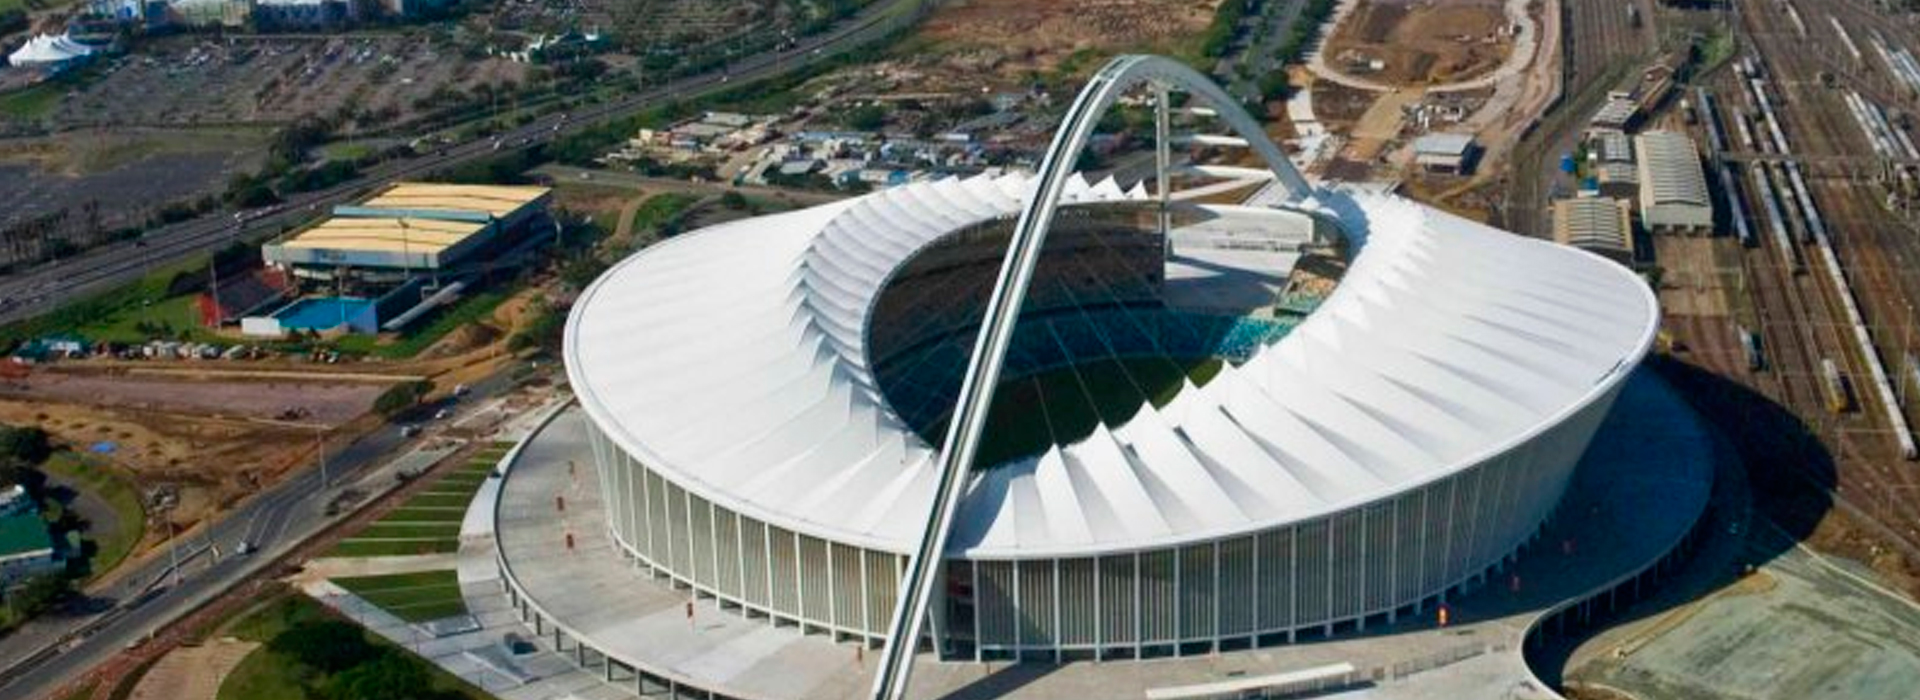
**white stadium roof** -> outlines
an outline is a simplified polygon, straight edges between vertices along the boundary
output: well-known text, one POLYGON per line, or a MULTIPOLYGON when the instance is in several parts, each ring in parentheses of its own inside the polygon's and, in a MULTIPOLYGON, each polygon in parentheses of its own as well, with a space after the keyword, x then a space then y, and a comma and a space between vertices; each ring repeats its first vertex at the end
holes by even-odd
MULTIPOLYGON (((1189 385, 1170 404, 1035 458, 974 473, 948 550, 974 558, 1068 556, 1170 545, 1281 525, 1377 500, 1459 471, 1518 444, 1606 393, 1644 353, 1657 327, 1657 304, 1645 284, 1625 269, 1586 253, 1506 233, 1389 195, 1322 191, 1316 195, 1356 243, 1355 259, 1335 292, 1292 333, 1197 389, 1189 385)), ((935 454, 886 404, 866 366, 864 316, 890 275, 917 250, 966 225, 1015 215, 1034 183, 1026 175, 913 184, 834 204, 724 224, 655 246, 620 263, 582 295, 568 324, 566 358, 572 384, 586 410, 619 447, 701 497, 772 524, 860 546, 910 553, 925 527, 940 466, 935 454)), ((1064 198, 1068 203, 1141 198, 1106 181, 1094 187, 1076 178, 1064 198)))

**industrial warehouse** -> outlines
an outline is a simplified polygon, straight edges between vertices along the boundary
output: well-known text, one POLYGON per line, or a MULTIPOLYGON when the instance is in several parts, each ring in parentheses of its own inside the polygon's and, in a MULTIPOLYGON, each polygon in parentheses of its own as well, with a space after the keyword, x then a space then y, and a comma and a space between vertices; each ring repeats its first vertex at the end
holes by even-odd
POLYGON ((262 256, 271 269, 320 294, 279 307, 266 315, 241 318, 243 332, 255 336, 278 336, 290 331, 325 331, 343 328, 351 332, 368 333, 396 330, 457 298, 473 279, 495 267, 512 265, 550 238, 535 233, 553 228, 544 215, 551 195, 547 188, 399 182, 357 205, 336 206, 329 217, 262 247, 262 256))
POLYGON ((1520 581, 1521 552, 1548 529, 1599 527, 1584 566, 1555 566, 1574 582, 1528 590, 1548 607, 1595 589, 1653 580, 1656 564, 1683 548, 1706 501, 1705 442, 1673 395, 1628 380, 1653 341, 1659 310, 1646 285, 1625 268, 1572 248, 1523 239, 1386 194, 1314 188, 1213 84, 1164 58, 1123 57, 1101 72, 1078 103, 1041 172, 915 183, 846 202, 718 225, 652 247, 615 266, 580 297, 566 332, 565 363, 578 400, 519 447, 494 509, 501 589, 532 633, 617 688, 685 697, 863 697, 944 697, 1004 660, 1066 665, 1011 693, 1025 697, 1130 697, 1200 698, 1350 687, 1401 668, 1450 652, 1418 640, 1497 575, 1520 581), (1067 170, 1092 124, 1120 92, 1143 83, 1188 90, 1212 103, 1270 169, 1244 204, 1204 204, 1157 184, 1090 183, 1067 170), (1635 403, 1625 414, 1686 434, 1648 455, 1641 439, 1611 440, 1579 489, 1575 470, 1618 399, 1635 403), (1310 639, 1352 651, 1348 660, 1237 653, 1310 639), (1223 683, 1207 671, 1220 657, 1249 665, 1246 677, 1223 683), (995 276, 1012 242, 1033 264, 995 276), (1589 517, 1551 525, 1567 499, 1589 517), (966 389, 975 380, 1000 387, 990 398, 966 389), (887 644, 905 636, 929 640, 918 648, 887 644))

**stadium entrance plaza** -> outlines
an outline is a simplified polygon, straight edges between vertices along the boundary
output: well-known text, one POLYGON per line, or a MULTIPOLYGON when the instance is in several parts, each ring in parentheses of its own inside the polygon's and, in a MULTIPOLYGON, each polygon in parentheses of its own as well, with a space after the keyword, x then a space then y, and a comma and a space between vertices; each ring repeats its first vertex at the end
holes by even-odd
MULTIPOLYGON (((1630 593, 1636 576, 1672 552, 1700 520, 1712 487, 1713 448, 1697 417, 1666 385, 1644 373, 1631 381, 1583 459, 1560 509, 1528 550, 1482 585, 1447 602, 1448 625, 1438 625, 1438 610, 1290 645, 1159 660, 1032 664, 940 662, 922 653, 915 676, 914 697, 1124 698, 1171 694, 1197 696, 1200 687, 1350 663, 1358 697, 1554 697, 1533 678, 1521 655, 1522 642, 1543 616, 1606 589, 1630 593)), ((443 664, 504 698, 623 697, 666 691, 660 683, 743 698, 859 698, 868 690, 877 652, 727 609, 653 577, 621 555, 608 538, 584 414, 567 408, 532 436, 512 464, 500 491, 493 538, 469 538, 463 547, 462 585, 485 629, 464 643, 487 662, 443 664), (516 657, 493 649, 509 630, 540 645, 539 652, 516 657), (510 580, 525 594, 517 605, 504 591, 510 580), (486 571, 495 541, 502 570, 486 571)))

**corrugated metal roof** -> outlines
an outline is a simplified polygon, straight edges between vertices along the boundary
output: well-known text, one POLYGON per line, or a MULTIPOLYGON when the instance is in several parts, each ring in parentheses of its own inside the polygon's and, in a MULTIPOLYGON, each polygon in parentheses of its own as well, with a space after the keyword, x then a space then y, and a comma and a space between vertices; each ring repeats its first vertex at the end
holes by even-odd
POLYGON ((362 204, 368 207, 483 212, 495 218, 502 218, 550 193, 549 188, 530 186, 510 186, 399 182, 362 204))
POLYGON ((332 218, 303 231, 281 244, 285 248, 375 252, 402 252, 416 254, 438 253, 483 230, 487 224, 404 218, 332 218))
POLYGON ((1415 154, 1457 157, 1463 157, 1475 142, 1471 134, 1444 133, 1430 133, 1417 138, 1414 143, 1415 154))
POLYGON ((1642 206, 1665 204, 1682 204, 1710 207, 1711 203, 1702 165, 1693 140, 1683 133, 1666 131, 1652 131, 1635 136, 1636 151, 1638 151, 1642 206))
POLYGON ((1632 252, 1630 207, 1626 201, 1612 198, 1591 197, 1558 200, 1554 204, 1554 237, 1557 242, 1588 250, 1627 253, 1632 252))

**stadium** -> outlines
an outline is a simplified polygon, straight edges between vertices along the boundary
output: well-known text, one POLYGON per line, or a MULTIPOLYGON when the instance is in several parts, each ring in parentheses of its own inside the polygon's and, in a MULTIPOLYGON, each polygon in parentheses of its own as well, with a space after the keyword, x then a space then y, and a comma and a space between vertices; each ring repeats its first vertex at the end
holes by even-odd
POLYGON ((631 563, 738 616, 862 645, 882 645, 918 604, 902 597, 926 573, 927 647, 943 661, 1118 659, 1206 655, 1364 630, 1430 610, 1510 564, 1560 505, 1578 461, 1654 337, 1660 313, 1647 285, 1626 269, 1585 252, 1510 234, 1385 193, 1310 186, 1216 86, 1164 58, 1126 57, 1105 68, 1072 109, 1041 171, 912 184, 833 204, 717 225, 660 243, 617 264, 579 297, 566 330, 565 364, 586 423, 609 538, 631 563), (1167 143, 1169 86, 1209 99, 1269 171, 1239 204, 1169 192, 1164 144, 1156 186, 1089 183, 1066 168, 1117 94, 1140 85, 1157 86, 1161 143, 1167 143), (979 421, 976 439, 955 455, 941 446, 950 424, 979 421), (944 507, 943 458, 961 462, 960 499, 944 507), (916 570, 914 553, 933 541, 942 565, 916 570), (980 339, 1008 330, 999 353, 980 339), (987 398, 967 389, 974 381, 998 388, 987 398), (1025 276, 1008 262, 1031 253, 1025 276))

